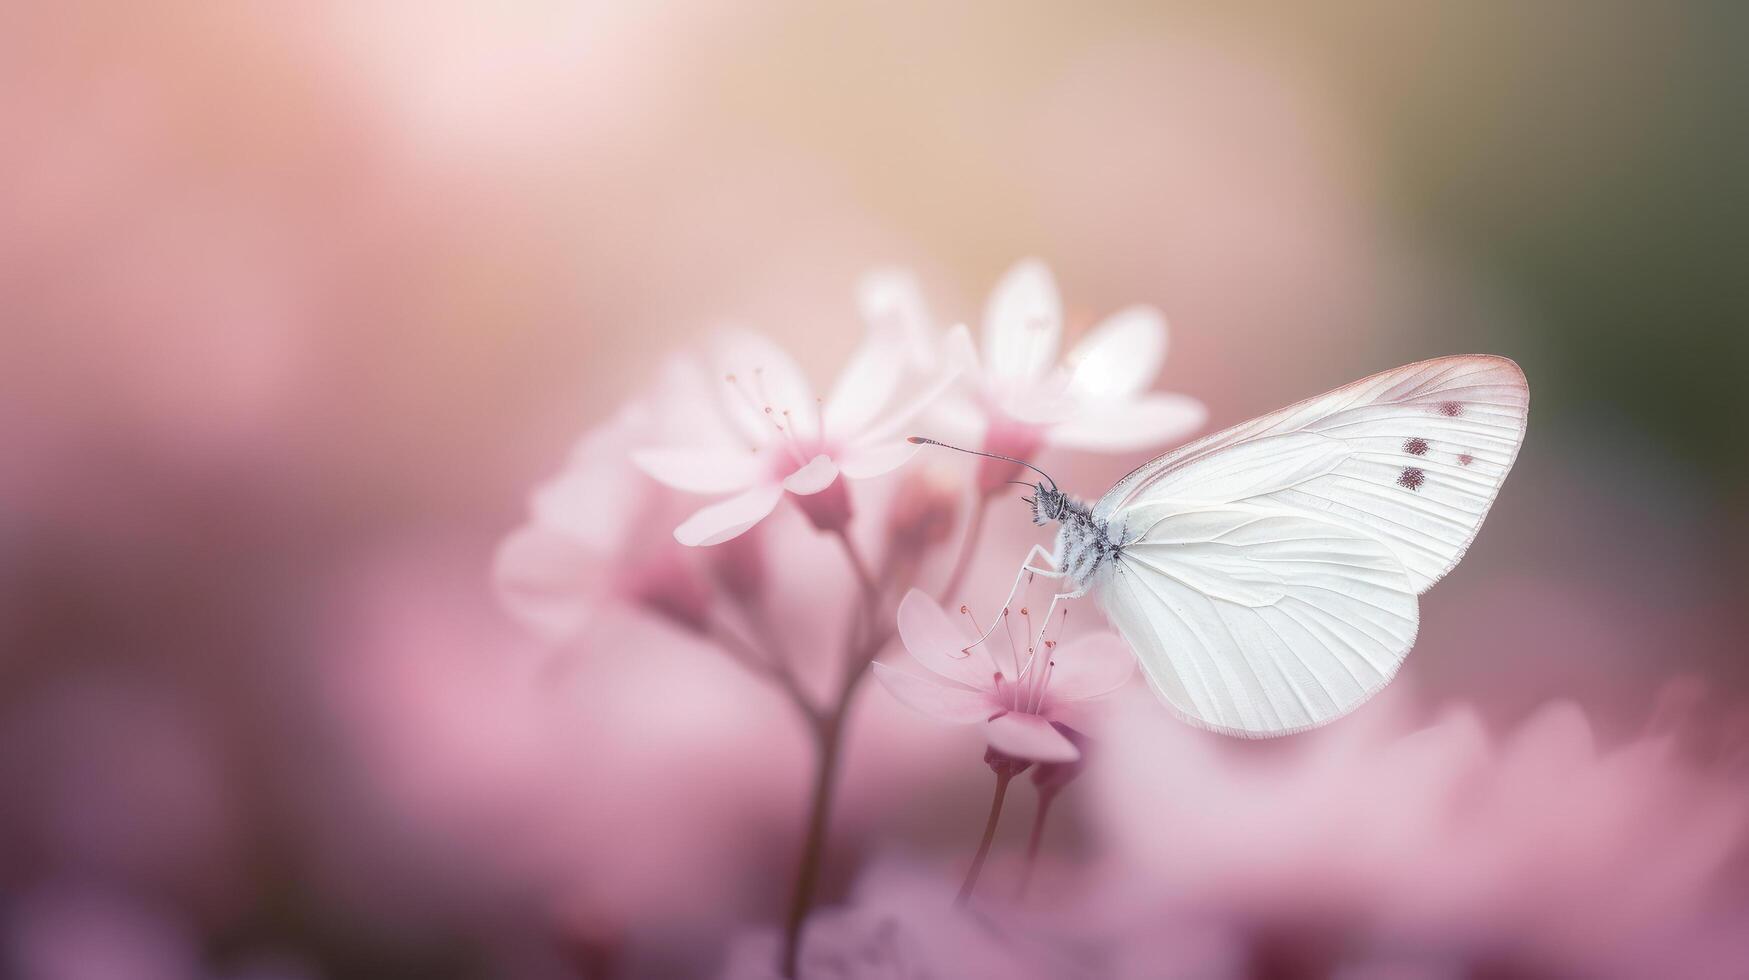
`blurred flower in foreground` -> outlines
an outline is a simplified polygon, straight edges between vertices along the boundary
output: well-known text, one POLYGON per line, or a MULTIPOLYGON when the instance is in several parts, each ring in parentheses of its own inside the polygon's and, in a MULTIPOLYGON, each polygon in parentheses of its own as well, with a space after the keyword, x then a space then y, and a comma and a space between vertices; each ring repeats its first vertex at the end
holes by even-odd
POLYGON ((1380 711, 1282 749, 1291 755, 1245 759, 1213 739, 1172 733, 1154 714, 1127 715, 1105 744, 1116 759, 1103 772, 1101 814, 1126 867, 1115 871, 1111 914, 1127 922, 1125 948, 1138 976, 1152 976, 1147 939, 1163 922, 1211 916, 1235 928, 1253 966, 1288 963, 1315 974, 1393 963, 1434 964, 1451 976, 1491 972, 1597 976, 1722 976, 1718 964, 1744 961, 1746 912, 1719 889, 1723 875, 1742 858, 1749 801, 1739 777, 1684 762, 1666 736, 1643 737, 1612 751, 1599 751, 1584 712, 1559 701, 1539 710, 1496 747, 1472 711, 1454 710, 1432 726, 1409 734, 1380 711))
MULTIPOLYGON (((898 630, 909 653, 936 676, 917 675, 878 663, 872 665, 875 675, 895 698, 920 712, 945 721, 965 724, 982 723, 990 747, 1016 759, 1043 762, 1072 762, 1081 756, 1077 747, 1057 726, 1072 703, 1099 697, 1119 688, 1133 672, 1133 660, 1122 640, 1108 631, 1083 636, 1059 649, 1049 638, 1036 661, 1015 645, 1014 633, 1009 631, 1012 662, 1000 663, 989 643, 976 643, 977 633, 968 614, 956 621, 924 593, 912 590, 899 608, 898 630)), ((1033 636, 1029 621, 1023 637, 1033 636)))
MULTIPOLYGON (((938 401, 931 414, 958 438, 981 439, 984 450, 1028 460, 1045 444, 1101 452, 1126 452, 1163 445, 1186 435, 1202 425, 1207 415, 1202 403, 1183 395, 1148 392, 1165 362, 1168 330, 1162 313, 1148 306, 1129 306, 1099 323, 1057 364, 1063 326, 1062 306, 1055 281, 1042 261, 1027 259, 1015 265, 998 283, 985 306, 980 360, 972 353, 964 386, 938 401)), ((870 275, 862 287, 861 308, 873 327, 885 325, 909 338, 916 359, 927 364, 942 358, 929 352, 936 342, 915 282, 907 274, 887 272, 870 275)), ((981 471, 980 485, 986 491, 1012 476, 1014 465, 990 460, 981 471)))
MULTIPOLYGON (((796 975, 807 980, 916 980, 927 977, 999 977, 1017 980, 1089 976, 1089 972, 1075 961, 1048 922, 1018 921, 1019 909, 1005 909, 1002 918, 950 907, 954 884, 923 866, 890 858, 877 861, 860 876, 851 900, 845 906, 819 911, 810 922, 796 975)), ((777 936, 768 930, 746 934, 732 945, 722 977, 726 980, 777 980, 772 965, 777 936)))
POLYGON ((549 640, 565 640, 578 635, 602 606, 621 600, 691 629, 702 629, 710 593, 694 571, 676 553, 679 549, 652 528, 662 512, 664 494, 631 464, 629 452, 653 427, 648 406, 633 404, 579 440, 564 471, 536 489, 531 498, 529 521, 502 542, 494 563, 494 581, 505 608, 532 631, 549 640))
POLYGON ((612 418, 586 433, 574 446, 563 470, 531 494, 529 520, 500 543, 492 575, 502 604, 524 626, 548 641, 563 642, 579 636, 596 615, 608 607, 630 607, 693 633, 708 634, 715 630, 720 597, 745 605, 759 600, 765 583, 764 544, 757 536, 740 537, 733 545, 702 554, 678 545, 668 530, 688 509, 680 494, 655 481, 633 462, 637 449, 653 442, 676 441, 721 426, 716 407, 706 394, 702 367, 689 357, 671 358, 647 395, 622 407, 612 418))
POLYGON ((9 913, 4 948, 5 976, 51 980, 183 980, 200 975, 198 942, 188 924, 176 918, 171 910, 116 890, 69 882, 55 882, 32 891, 8 896, 9 913))
POLYGON ((733 496, 700 509, 674 530, 675 538, 685 545, 714 545, 734 538, 768 516, 786 491, 796 496, 802 509, 820 530, 844 530, 852 516, 849 496, 839 478, 862 479, 886 474, 907 461, 917 448, 905 442, 903 426, 941 390, 946 373, 932 384, 907 389, 904 350, 899 337, 873 329, 826 399, 818 398, 801 368, 776 344, 757 334, 730 330, 719 336, 709 363, 717 378, 706 383, 721 392, 720 407, 725 424, 701 427, 685 443, 644 449, 634 454, 636 463, 658 481, 682 491, 733 496))

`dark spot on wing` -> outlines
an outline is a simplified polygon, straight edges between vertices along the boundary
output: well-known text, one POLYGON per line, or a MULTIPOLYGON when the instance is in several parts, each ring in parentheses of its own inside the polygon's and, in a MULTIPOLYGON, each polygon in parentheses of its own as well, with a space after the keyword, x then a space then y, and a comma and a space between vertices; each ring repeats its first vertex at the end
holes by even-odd
POLYGON ((1474 462, 1474 458, 1471 454, 1463 453, 1458 456, 1457 459, 1458 463, 1462 466, 1469 466, 1474 462))
POLYGON ((1425 439, 1418 437, 1412 437, 1403 444, 1403 452, 1413 455, 1420 456, 1425 455, 1429 449, 1429 444, 1425 439))
POLYGON ((1447 417, 1456 417, 1462 414, 1463 410, 1462 403, 1455 401, 1445 401, 1438 404, 1437 409, 1438 413, 1447 417))
POLYGON ((1396 482, 1400 486, 1417 492, 1426 480, 1426 472, 1416 467, 1405 467, 1396 482))

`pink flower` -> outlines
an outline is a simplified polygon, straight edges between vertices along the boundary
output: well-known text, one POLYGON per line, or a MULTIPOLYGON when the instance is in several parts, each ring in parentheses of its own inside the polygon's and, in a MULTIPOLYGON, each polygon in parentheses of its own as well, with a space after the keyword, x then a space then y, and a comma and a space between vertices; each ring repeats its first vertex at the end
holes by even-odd
POLYGON ((1081 751, 1053 723, 1066 722, 1075 704, 1113 692, 1129 678, 1134 664, 1126 645, 1114 634, 1104 631, 1083 636, 1059 648, 1054 640, 1047 639, 1039 657, 1016 646, 1036 634, 1032 628, 998 629, 991 639, 1007 635, 1012 659, 1003 663, 989 642, 973 645, 978 633, 969 614, 951 618, 933 599, 915 589, 905 596, 898 613, 898 630, 906 649, 934 675, 917 675, 878 663, 873 665, 875 675, 898 700, 920 712, 950 723, 982 723, 989 746, 1010 757, 1044 763, 1075 761, 1081 751))
MULTIPOLYGON (((1742 866, 1749 801, 1739 776, 1684 761, 1666 736, 1642 737, 1615 748, 1600 748, 1586 714, 1573 703, 1546 704, 1504 737, 1493 737, 1471 709, 1453 710, 1429 727, 1410 732, 1400 715, 1374 711, 1261 756, 1197 733, 1172 733, 1151 705, 1118 706, 1105 747, 1112 757, 1095 779, 1108 844, 1124 857, 1112 870, 1135 890, 1115 887, 1137 938, 1155 934, 1162 918, 1209 915, 1234 921, 1268 956, 1317 959, 1410 954, 1455 960, 1454 973, 1535 965, 1533 972, 1583 976, 1712 975, 1714 930, 1741 937, 1742 908, 1718 902, 1721 882, 1742 866)), ((1744 940, 1731 938, 1739 962, 1744 940)))
POLYGON ((786 492, 795 495, 804 512, 821 529, 842 530, 852 516, 849 498, 839 477, 862 479, 886 474, 908 460, 917 447, 905 443, 903 425, 951 379, 943 375, 932 385, 907 388, 903 343, 886 331, 873 329, 828 396, 820 399, 799 367, 782 348, 760 335, 741 331, 724 332, 709 358, 715 378, 700 383, 718 394, 721 424, 700 428, 687 443, 640 450, 632 457, 645 472, 667 486, 699 494, 729 494, 728 498, 702 508, 674 529, 675 539, 690 546, 714 545, 735 538, 768 516, 786 492))
MULTIPOLYGON (((1167 327, 1162 313, 1145 305, 1128 306, 1099 323, 1058 363, 1063 323, 1062 306, 1055 281, 1044 263, 1030 258, 1010 268, 991 293, 984 312, 981 351, 939 355, 966 359, 965 385, 939 401, 932 413, 957 434, 974 439, 981 433, 985 450, 1025 459, 1046 445, 1108 453, 1131 451, 1163 445, 1195 431, 1207 419, 1203 404, 1184 395, 1149 392, 1163 365, 1167 349, 1167 327)), ((910 339, 914 357, 927 363, 933 338, 915 281, 901 273, 886 272, 870 276, 863 284, 862 310, 874 325, 886 324, 910 339)), ((1012 464, 986 467, 984 486, 1004 479, 1012 464)))
POLYGON ((650 396, 631 403, 577 441, 563 470, 531 494, 529 520, 503 541, 494 560, 493 581, 502 604, 519 622, 544 639, 560 643, 578 637, 604 608, 631 607, 695 632, 706 632, 714 596, 713 579, 738 599, 750 599, 763 581, 759 544, 751 539, 702 563, 662 530, 685 511, 676 494, 655 483, 632 462, 634 448, 710 425, 715 409, 700 400, 696 365, 677 359, 668 364, 650 396))
MULTIPOLYGON (((1029 914, 1025 908, 1004 907, 999 917, 951 907, 956 880, 923 863, 893 855, 881 855, 859 874, 848 902, 818 911, 808 920, 797 973, 808 980, 912 980, 923 977, 999 977, 1005 980, 1090 976, 1084 954, 1072 942, 1079 937, 1060 928, 1058 922, 1029 914)), ((778 935, 766 929, 742 933, 730 946, 720 980, 777 980, 778 935)))
POLYGON ((690 630, 704 631, 711 594, 707 583, 663 534, 648 534, 663 510, 663 492, 631 464, 631 445, 649 430, 649 410, 633 403, 578 441, 565 470, 533 491, 528 521, 504 539, 493 562, 493 582, 505 610, 546 641, 561 642, 576 638, 605 606, 634 606, 690 630))

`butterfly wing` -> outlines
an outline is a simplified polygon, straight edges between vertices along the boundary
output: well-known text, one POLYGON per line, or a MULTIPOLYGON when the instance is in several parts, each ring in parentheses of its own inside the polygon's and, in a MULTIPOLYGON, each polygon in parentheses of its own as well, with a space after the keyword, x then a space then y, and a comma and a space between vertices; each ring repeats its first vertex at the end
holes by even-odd
POLYGON ((1417 599, 1405 570, 1382 541, 1354 529, 1280 508, 1236 504, 1190 509, 1164 502, 1137 506, 1124 514, 1132 538, 1093 594, 1111 622, 1134 649, 1152 687, 1190 723, 1227 734, 1261 737, 1287 734, 1324 724, 1357 707, 1389 681, 1414 641, 1418 623, 1417 599))
POLYGON ((1136 504, 1168 500, 1201 507, 1242 501, 1278 508, 1355 528, 1381 541, 1405 568, 1414 593, 1422 593, 1455 566, 1474 538, 1517 455, 1525 430, 1530 393, 1522 371, 1509 359, 1484 354, 1435 358, 1384 372, 1200 439, 1143 465, 1120 481, 1097 505, 1094 516, 1110 520, 1136 504))

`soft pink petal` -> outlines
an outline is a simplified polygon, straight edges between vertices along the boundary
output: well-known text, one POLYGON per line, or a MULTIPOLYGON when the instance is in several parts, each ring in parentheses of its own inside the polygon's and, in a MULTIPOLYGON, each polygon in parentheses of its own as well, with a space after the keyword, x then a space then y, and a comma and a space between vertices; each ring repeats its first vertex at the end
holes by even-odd
POLYGON ((990 746, 1010 756, 1041 762, 1071 762, 1080 758, 1080 752, 1070 741, 1041 716, 1011 711, 990 720, 984 726, 987 740, 990 746))
POLYGON ((740 431, 757 442, 768 441, 779 435, 776 425, 786 425, 790 434, 809 439, 819 436, 820 406, 805 374, 785 350, 765 336, 745 330, 727 329, 718 334, 713 345, 713 365, 718 376, 712 382, 722 386, 723 404, 740 431))
POLYGON ((810 495, 818 493, 826 489, 838 478, 839 468, 830 457, 822 454, 816 456, 808 463, 785 478, 782 485, 785 490, 800 495, 810 495))
POLYGON ((742 449, 725 448, 657 448, 639 450, 632 453, 632 460, 643 472, 659 482, 676 489, 704 495, 743 491, 766 475, 767 465, 761 454, 742 449))
POLYGON ((1061 305, 1054 279, 1043 263, 1034 258, 1016 264, 996 285, 986 306, 983 339, 986 368, 991 376, 1007 379, 1031 379, 1039 377, 1055 360, 1061 335, 1061 305))
POLYGON ((890 410, 877 421, 872 422, 856 437, 864 443, 884 442, 909 435, 915 418, 925 409, 953 387, 959 376, 959 368, 948 368, 939 372, 925 384, 896 398, 890 410))
POLYGON ((979 443, 989 424, 989 406, 970 393, 959 389, 951 389, 933 403, 913 424, 917 434, 938 438, 951 444, 964 445, 979 443))
POLYGON ((692 546, 708 546, 732 539, 756 524, 770 513, 782 497, 783 487, 776 483, 762 483, 724 501, 701 508, 675 529, 674 538, 682 544, 692 546))
POLYGON ((531 523, 517 530, 502 542, 494 557, 492 575, 494 588, 505 610, 522 625, 544 639, 556 642, 567 640, 581 632, 605 594, 610 569, 603 556, 553 529, 531 523))
POLYGON ((1149 394, 1135 401, 1087 405, 1049 430, 1046 441, 1056 446, 1102 452, 1125 452, 1165 446, 1182 439, 1202 426, 1207 416, 1206 408, 1198 401, 1186 396, 1171 394, 1149 394))
POLYGON ((1008 384, 992 392, 992 403, 1001 414, 1014 421, 1043 427, 1057 424, 1071 419, 1086 407, 1086 402, 1069 393, 1066 374, 1055 373, 1030 382, 1008 384))
POLYGON ((977 633, 969 617, 963 614, 948 614, 931 596, 913 588, 903 599, 898 610, 897 625, 902 642, 913 657, 936 674, 979 689, 993 689, 996 669, 983 648, 975 648, 968 654, 964 649, 977 638, 977 633))
POLYGON ((1083 338, 1069 354, 1066 362, 1072 371, 1070 389, 1079 398, 1094 400, 1117 400, 1130 398, 1148 389, 1160 371, 1167 349, 1167 327, 1163 315, 1152 307, 1132 306, 1105 319, 1083 338))
POLYGON ((1062 700, 1084 700, 1110 693, 1127 681, 1134 671, 1135 659, 1127 644, 1114 633, 1100 632, 1081 637, 1057 647, 1050 657, 1049 697, 1062 700))
POLYGON ((897 341, 905 356, 905 360, 913 370, 926 371, 933 369, 936 361, 936 337, 921 290, 914 276, 902 270, 877 270, 864 276, 857 289, 857 304, 864 322, 870 330, 891 341, 897 341))
POLYGON ((892 471, 907 462, 922 447, 902 440, 868 446, 856 446, 846 450, 841 455, 840 468, 844 476, 851 479, 864 479, 882 475, 892 471))
POLYGON ((890 403, 903 375, 905 359, 903 341, 895 336, 883 336, 883 332, 871 329, 868 336, 852 357, 825 402, 823 420, 825 436, 829 439, 849 438, 862 430, 890 403))
POLYGON ((957 370, 965 375, 976 377, 982 373, 982 366, 969 328, 964 324, 957 324, 947 330, 941 339, 939 360, 942 367, 948 370, 957 370))
MULTIPOLYGON (((643 428, 645 436, 637 445, 675 445, 744 448, 749 440, 724 410, 724 397, 730 390, 722 372, 697 352, 687 351, 669 356, 660 366, 643 414, 647 420, 643 428)), ((755 441, 762 442, 774 432, 762 422, 755 441)))
POLYGON ((942 721, 964 724, 982 722, 998 709, 986 694, 921 675, 914 674, 876 662, 872 666, 874 676, 902 703, 919 712, 942 721))
POLYGON ((531 495, 530 508, 534 522, 555 529, 604 554, 617 552, 633 534, 637 518, 652 502, 668 496, 669 490, 653 486, 651 480, 632 463, 631 452, 636 446, 649 444, 651 436, 647 407, 638 401, 621 408, 610 420, 590 430, 573 445, 563 471, 538 486, 531 495))

